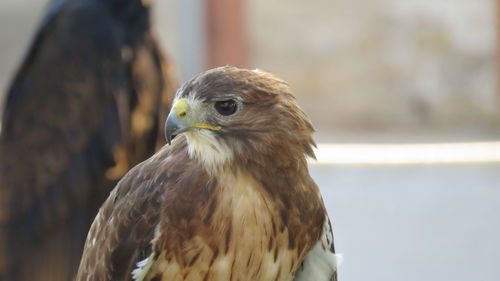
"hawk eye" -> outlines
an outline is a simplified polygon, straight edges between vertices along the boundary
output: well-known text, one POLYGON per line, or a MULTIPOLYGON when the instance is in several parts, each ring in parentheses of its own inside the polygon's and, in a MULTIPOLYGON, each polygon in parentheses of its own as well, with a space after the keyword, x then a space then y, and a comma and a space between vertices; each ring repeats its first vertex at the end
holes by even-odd
POLYGON ((237 103, 233 100, 224 100, 222 101, 217 101, 214 106, 218 113, 224 116, 228 116, 233 114, 236 112, 237 108, 237 103))

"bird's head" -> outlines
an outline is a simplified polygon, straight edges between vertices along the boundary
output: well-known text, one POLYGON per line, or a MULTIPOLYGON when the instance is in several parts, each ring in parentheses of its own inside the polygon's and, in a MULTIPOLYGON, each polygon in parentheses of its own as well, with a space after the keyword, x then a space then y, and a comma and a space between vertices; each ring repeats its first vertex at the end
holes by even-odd
POLYGON ((145 33, 150 29, 151 23, 151 8, 155 0, 100 0, 114 17, 116 19, 120 22, 126 30, 127 44, 135 43, 136 40, 142 40, 145 33))
POLYGON ((170 113, 167 119, 165 129, 167 141, 171 145, 173 140, 178 134, 185 134, 188 144, 189 154, 208 166, 213 167, 231 163, 231 161, 240 161, 240 165, 246 165, 249 161, 263 165, 270 160, 281 162, 297 161, 295 158, 304 159, 306 155, 314 157, 312 147, 314 143, 312 136, 313 129, 309 119, 297 104, 286 82, 269 73, 248 70, 231 67, 221 67, 204 72, 186 83, 178 90, 170 113))

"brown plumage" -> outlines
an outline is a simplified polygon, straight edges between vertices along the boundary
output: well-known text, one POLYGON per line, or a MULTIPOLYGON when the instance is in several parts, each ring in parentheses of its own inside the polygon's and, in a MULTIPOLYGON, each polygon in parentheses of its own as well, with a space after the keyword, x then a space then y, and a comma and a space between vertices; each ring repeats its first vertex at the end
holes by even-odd
POLYGON ((0 280, 30 280, 45 281, 72 280, 78 267, 86 235, 98 210, 119 178, 132 167, 153 154, 156 148, 164 144, 163 127, 173 92, 172 66, 164 56, 150 30, 149 8, 140 0, 57 0, 52 3, 7 94, 0 139, 0 280))
POLYGON ((132 169, 119 183, 101 209, 89 232, 77 280, 152 280, 159 281, 192 280, 196 281, 237 280, 271 281, 308 280, 323 281, 336 280, 336 261, 330 224, 318 188, 308 174, 306 156, 314 157, 313 150, 312 127, 309 120, 297 104, 286 83, 270 74, 228 67, 208 71, 187 82, 178 92, 171 112, 167 120, 166 136, 171 145, 164 147, 151 158, 132 169))

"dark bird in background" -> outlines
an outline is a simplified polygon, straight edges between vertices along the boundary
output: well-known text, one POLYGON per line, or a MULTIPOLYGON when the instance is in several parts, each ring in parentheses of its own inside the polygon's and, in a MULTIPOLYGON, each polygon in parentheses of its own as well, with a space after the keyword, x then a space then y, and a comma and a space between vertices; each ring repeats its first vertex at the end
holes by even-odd
POLYGON ((163 124, 167 114, 174 85, 172 66, 163 54, 151 32, 150 2, 143 0, 54 0, 50 5, 24 60, 7 93, 0 138, 0 280, 18 280, 49 281, 71 280, 77 270, 88 229, 98 210, 119 178, 134 165, 152 155, 156 149, 164 144, 163 124))
POLYGON ((135 167, 123 177, 104 204, 91 227, 76 280, 81 281, 184 281, 336 281, 339 256, 335 254, 332 228, 318 188, 309 174, 306 157, 314 157, 312 133, 313 129, 309 119, 300 108, 286 83, 271 74, 229 67, 222 67, 201 74, 185 84, 178 92, 166 123, 166 136, 171 145, 165 146, 153 156, 135 167))

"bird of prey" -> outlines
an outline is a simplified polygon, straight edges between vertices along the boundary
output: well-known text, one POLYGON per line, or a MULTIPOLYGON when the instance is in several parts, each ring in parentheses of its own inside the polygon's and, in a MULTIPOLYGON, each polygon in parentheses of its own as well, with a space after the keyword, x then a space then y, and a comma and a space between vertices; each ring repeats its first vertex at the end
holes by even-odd
POLYGON ((78 268, 86 236, 95 216, 119 178, 133 166, 149 157, 165 143, 163 127, 176 86, 172 78, 173 67, 164 56, 151 32, 150 8, 144 0, 55 0, 50 5, 24 60, 7 93, 0 140, 0 280, 30 280, 45 281, 72 280, 78 268))
POLYGON ((184 280, 200 281, 239 280, 266 281, 337 281, 337 257, 334 250, 332 228, 318 189, 308 172, 306 157, 314 157, 312 136, 313 128, 308 118, 297 104, 287 84, 272 74, 229 67, 221 67, 203 73, 184 84, 178 91, 166 123, 166 138, 169 143, 153 156, 135 167, 122 178, 100 210, 89 232, 76 281, 93 280, 177 281, 184 280))

